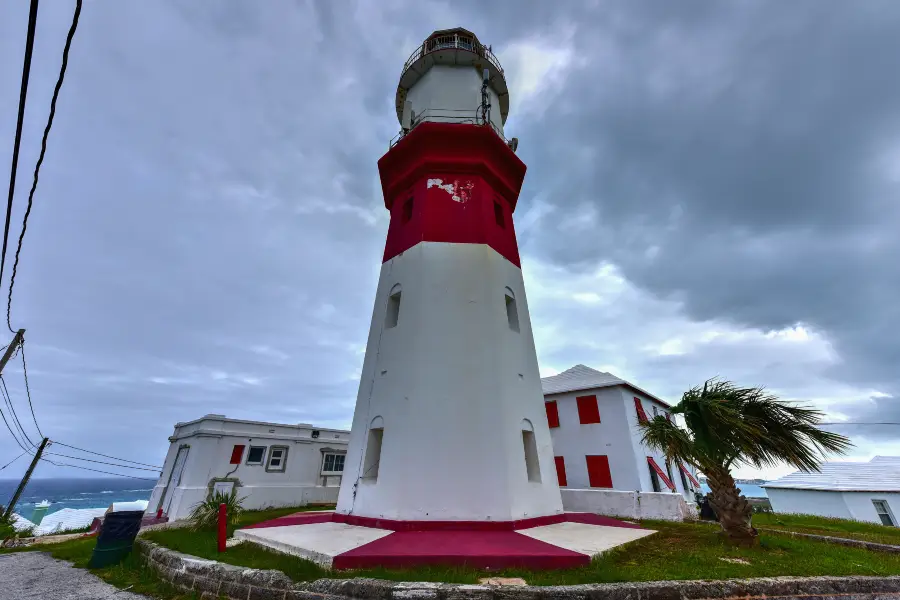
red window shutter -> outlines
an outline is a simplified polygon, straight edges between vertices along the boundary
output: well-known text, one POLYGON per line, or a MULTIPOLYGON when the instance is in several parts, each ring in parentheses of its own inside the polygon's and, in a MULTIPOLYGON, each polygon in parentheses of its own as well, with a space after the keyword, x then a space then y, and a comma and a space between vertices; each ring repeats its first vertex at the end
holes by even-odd
POLYGON ((587 455, 586 460, 590 487, 595 488, 611 488, 613 487, 609 465, 608 456, 604 455, 587 455))
POLYGON ((674 492, 676 491, 675 486, 655 461, 652 457, 646 457, 649 464, 663 483, 670 489, 674 492))
POLYGON ((566 474, 564 457, 560 456, 553 457, 554 458, 558 479, 558 484, 561 488, 567 486, 567 479, 566 474))
POLYGON ((234 445, 230 460, 230 464, 235 465, 241 464, 241 462, 245 446, 243 445, 234 445))
POLYGON ((600 423, 601 421, 599 412, 598 403, 596 395, 592 395, 588 396, 582 396, 576 398, 580 424, 587 424, 600 423))
POLYGON ((691 473, 683 464, 679 463, 680 468, 687 476, 695 487, 699 489, 700 488, 700 484, 697 480, 691 473))
POLYGON ((649 422, 646 413, 645 413, 640 400, 638 397, 634 397, 634 401, 636 409, 638 420, 640 423, 644 423, 649 422))
POLYGON ((545 402, 545 407, 547 415, 548 423, 550 428, 555 428, 559 427, 559 420, 558 409, 556 401, 545 402))

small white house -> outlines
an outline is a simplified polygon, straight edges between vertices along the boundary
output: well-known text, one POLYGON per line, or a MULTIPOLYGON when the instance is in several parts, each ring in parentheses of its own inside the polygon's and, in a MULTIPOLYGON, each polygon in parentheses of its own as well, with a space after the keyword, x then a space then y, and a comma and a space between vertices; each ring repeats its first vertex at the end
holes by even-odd
POLYGON ((661 415, 669 418, 670 405, 659 398, 620 378, 579 364, 555 376, 542 378, 546 412, 551 434, 558 480, 566 510, 597 510, 583 498, 576 500, 574 490, 608 490, 632 494, 627 498, 621 494, 579 494, 588 498, 602 498, 602 503, 661 503, 667 500, 649 494, 679 495, 679 501, 669 498, 670 512, 681 510, 681 497, 691 503, 700 486, 692 466, 669 463, 660 452, 651 450, 642 444, 639 421, 661 415))
POLYGON ((336 502, 349 438, 349 431, 314 427, 308 424, 287 425, 227 418, 223 415, 209 414, 197 420, 176 424, 160 478, 151 495, 147 510, 148 514, 156 514, 159 509, 171 520, 182 519, 189 515, 194 505, 216 490, 228 492, 237 487, 238 497, 246 497, 244 507, 248 509, 336 502))
POLYGON ((807 472, 799 471, 761 485, 766 491, 774 513, 797 513, 878 523, 889 526, 898 526, 900 513, 900 457, 884 457, 878 456, 867 462, 828 462, 821 464, 821 472, 807 472))

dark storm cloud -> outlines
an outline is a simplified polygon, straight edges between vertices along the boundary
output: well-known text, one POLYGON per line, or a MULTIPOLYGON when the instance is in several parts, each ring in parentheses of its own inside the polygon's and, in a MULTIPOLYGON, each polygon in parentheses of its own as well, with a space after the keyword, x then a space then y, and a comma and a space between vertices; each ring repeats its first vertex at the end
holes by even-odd
MULTIPOLYGON (((87 4, 76 38, 18 276, 12 323, 26 327, 32 388, 43 429, 63 441, 145 461, 161 457, 173 423, 213 412, 239 417, 349 425, 386 225, 375 162, 397 130, 392 101, 403 60, 431 30, 461 25, 474 31, 501 56, 511 81, 528 70, 515 45, 539 42, 539 54, 565 51, 568 61, 536 81, 529 105, 511 117, 509 133, 522 139, 519 154, 530 167, 517 216, 524 255, 560 271, 529 283, 537 329, 544 329, 542 361, 622 363, 671 395, 709 374, 770 378, 791 389, 815 395, 803 376, 898 395, 900 342, 885 333, 900 327, 897 186, 900 179, 900 84, 893 73, 900 50, 900 7, 896 3, 660 2, 284 2, 107 2, 87 4), (637 358, 662 329, 686 338, 699 333, 684 317, 765 330, 803 323, 831 340, 841 361, 811 375, 801 346, 779 349, 777 366, 760 359, 772 350, 759 340, 701 343, 682 358, 637 358), (564 286, 603 263, 612 263, 638 290, 615 308, 562 310, 559 298, 540 299, 542 282, 564 286), (578 339, 587 322, 603 329, 601 344, 578 339)), ((71 12, 60 4, 41 9, 20 172, 27 174, 34 162, 71 12)), ((27 8, 18 2, 0 9, 0 159, 8 165, 27 8)), ((21 175, 13 224, 20 223, 28 177, 21 175)), ((874 400, 842 410, 850 417, 870 418, 874 400)), ((23 399, 18 366, 6 376, 18 403, 23 399)), ((877 398, 882 417, 897 410, 892 398, 877 398)), ((12 442, 0 434, 2 455, 12 455, 12 442)))
MULTIPOLYGON (((900 340, 888 333, 900 328, 900 203, 900 80, 892 76, 900 50, 900 6, 891 2, 851 3, 703 3, 704 10, 686 18, 676 9, 658 12, 659 3, 618 6, 607 12, 601 4, 593 35, 575 35, 573 53, 587 60, 568 74, 563 95, 540 123, 522 124, 522 136, 543 141, 539 149, 523 144, 532 184, 539 183, 556 212, 535 230, 532 251, 549 253, 557 263, 590 267, 602 259, 616 263, 627 278, 656 295, 679 298, 693 319, 724 319, 745 327, 778 329, 802 323, 829 336, 842 359, 830 375, 893 394, 900 392, 900 340), (561 214, 583 213, 593 226, 588 234, 568 235, 561 214)), ((900 402, 882 398, 882 411, 851 416, 900 417, 900 402)))

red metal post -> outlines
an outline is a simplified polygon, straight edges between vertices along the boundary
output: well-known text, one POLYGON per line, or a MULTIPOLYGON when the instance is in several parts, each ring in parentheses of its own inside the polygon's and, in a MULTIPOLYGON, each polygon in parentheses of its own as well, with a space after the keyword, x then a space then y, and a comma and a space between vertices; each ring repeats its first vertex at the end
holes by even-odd
POLYGON ((218 518, 218 552, 220 553, 225 552, 226 548, 227 528, 227 505, 223 503, 219 505, 218 518))
POLYGON ((163 514, 163 509, 161 508, 159 508, 157 512, 156 517, 157 519, 161 519, 163 514))

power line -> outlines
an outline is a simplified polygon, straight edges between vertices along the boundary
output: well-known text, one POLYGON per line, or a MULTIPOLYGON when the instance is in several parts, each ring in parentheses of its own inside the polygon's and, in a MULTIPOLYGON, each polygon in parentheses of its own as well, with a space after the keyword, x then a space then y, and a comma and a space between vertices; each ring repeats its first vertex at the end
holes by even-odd
POLYGON ((0 374, 0 390, 2 393, 9 409, 12 418, 24 438, 32 448, 36 446, 36 445, 30 438, 22 425, 16 413, 4 379, 0 374))
POLYGON ((20 345, 21 357, 22 358, 25 387, 29 405, 34 423, 41 438, 45 437, 42 432, 37 422, 32 402, 28 380, 27 368, 24 350, 24 337, 20 345))
POLYGON ((50 455, 77 460, 101 464, 130 469, 160 472, 160 469, 149 468, 145 467, 132 466, 109 462, 103 461, 99 461, 91 459, 67 455, 50 452, 45 452, 45 454, 50 455))
POLYGON ((0 416, 3 420, 7 428, 19 447, 27 452, 30 449, 22 443, 14 432, 7 419, 4 412, 0 407, 0 416))
POLYGON ((27 449, 26 451, 19 455, 9 462, 0 468, 0 472, 1 471, 13 464, 16 461, 23 456, 30 453, 27 449))
POLYGON ((24 117, 34 41, 38 6, 38 0, 31 0, 28 27, 27 31, 18 109, 17 126, 14 140, 6 217, 2 247, 2 254, 0 254, 0 283, 2 279, 5 263, 13 201, 14 197, 17 168, 24 117))
MULTIPOLYGON (((57 101, 65 76, 72 39, 76 31, 82 6, 82 0, 76 0, 76 5, 71 26, 68 32, 63 53, 62 63, 52 98, 49 116, 43 135, 40 154, 34 170, 33 181, 28 198, 26 211, 24 215, 22 229, 19 236, 9 287, 7 309, 7 323, 9 330, 13 332, 11 325, 11 305, 13 288, 24 237, 39 177, 39 171, 45 156, 48 138, 55 114, 57 101)), ((8 235, 9 217, 8 213, 3 253, 5 259, 6 245, 6 235, 8 235)), ((2 270, 0 270, 0 282, 2 282, 2 270)), ((11 209, 12 196, 10 196, 10 207, 11 209)), ((35 5, 38 0, 33 0, 35 5)))
POLYGON ((76 468, 101 473, 117 476, 130 478, 149 481, 158 481, 158 478, 153 478, 139 477, 130 475, 99 470, 66 463, 60 463, 42 458, 42 460, 56 466, 62 466, 76 468))
POLYGON ((145 466, 152 467, 157 470, 161 471, 162 467, 140 462, 116 457, 88 450, 63 443, 53 440, 53 444, 66 447, 84 452, 101 456, 122 462, 126 462, 145 466))

